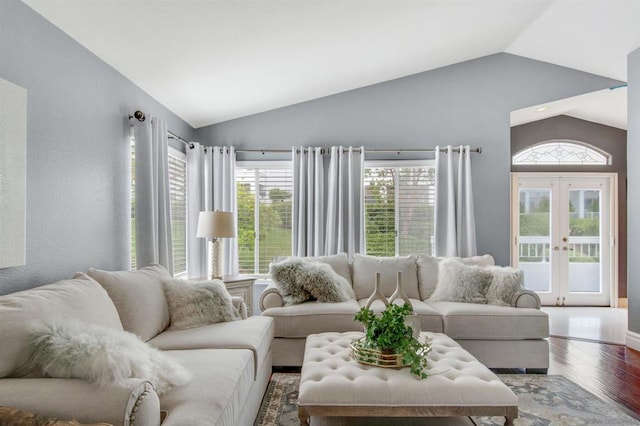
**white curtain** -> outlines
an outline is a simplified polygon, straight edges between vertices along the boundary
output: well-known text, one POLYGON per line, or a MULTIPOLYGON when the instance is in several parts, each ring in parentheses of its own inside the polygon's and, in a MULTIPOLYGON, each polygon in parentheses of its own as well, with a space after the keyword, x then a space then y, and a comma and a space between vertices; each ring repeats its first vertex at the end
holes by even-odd
POLYGON ((206 189, 211 187, 211 155, 207 156, 205 152, 206 148, 198 143, 193 143, 186 151, 187 171, 187 273, 189 278, 207 277, 208 271, 207 244, 205 238, 196 238, 198 219, 200 211, 211 210, 212 200, 212 193, 206 189))
MULTIPOLYGON (((237 220, 236 179, 236 155, 235 148, 230 146, 215 146, 207 150, 207 154, 211 154, 212 192, 212 205, 209 210, 215 210, 232 212, 234 216, 234 228, 237 236, 238 228, 237 220)), ((238 238, 222 238, 223 246, 223 275, 230 275, 238 274, 239 270, 238 257, 238 238)))
POLYGON ((455 256, 468 257, 477 255, 472 186, 471 163, 471 148, 467 146, 455 147, 460 152, 455 152, 453 147, 449 145, 445 148, 436 147, 436 175, 434 228, 435 232, 435 256, 455 256))
POLYGON ((156 263, 165 266, 173 275, 173 262, 170 207, 168 157, 168 144, 167 127, 165 122, 155 117, 149 117, 148 121, 134 123, 135 151, 135 210, 136 260, 137 266, 141 267, 156 263))
MULTIPOLYGON (((187 226, 188 230, 187 245, 187 273, 190 278, 203 277, 208 275, 208 246, 206 238, 196 238, 198 218, 200 211, 213 211, 217 210, 233 212, 235 229, 237 235, 237 215, 235 174, 236 166, 236 155, 234 147, 206 147, 198 143, 192 143, 193 148, 187 150, 187 185, 188 215, 187 226)), ((222 242, 223 248, 223 275, 229 275, 238 274, 238 249, 237 238, 223 238, 222 242)))
POLYGON ((325 255, 346 252, 351 260, 355 253, 364 253, 364 202, 363 185, 364 163, 364 147, 337 147, 330 148, 330 159, 328 171, 325 255))
POLYGON ((292 221, 293 233, 292 238, 294 256, 315 256, 324 255, 325 245, 325 209, 323 149, 319 147, 312 148, 294 147, 292 151, 293 175, 293 214, 292 221))

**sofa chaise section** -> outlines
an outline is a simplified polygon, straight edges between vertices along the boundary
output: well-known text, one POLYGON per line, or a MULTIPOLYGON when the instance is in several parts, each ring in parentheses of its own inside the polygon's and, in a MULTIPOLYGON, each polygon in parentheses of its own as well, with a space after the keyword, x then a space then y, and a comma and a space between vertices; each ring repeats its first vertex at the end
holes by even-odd
POLYGON ((246 308, 241 298, 232 298, 233 304, 241 314, 241 320, 204 325, 182 330, 172 329, 164 304, 163 280, 171 278, 164 268, 156 265, 136 271, 90 271, 101 283, 84 274, 72 279, 0 297, 0 339, 9 346, 0 350, 0 404, 34 412, 41 415, 92 423, 107 422, 117 426, 160 426, 160 410, 168 412, 164 425, 252 425, 268 383, 272 367, 272 341, 274 333, 273 319, 268 317, 246 317, 246 308), (127 379, 125 385, 99 386, 82 379, 43 377, 23 362, 28 356, 28 323, 32 320, 73 320, 135 334, 149 345, 160 349, 163 355, 177 362, 193 376, 188 383, 158 395, 150 382, 143 379, 127 379))

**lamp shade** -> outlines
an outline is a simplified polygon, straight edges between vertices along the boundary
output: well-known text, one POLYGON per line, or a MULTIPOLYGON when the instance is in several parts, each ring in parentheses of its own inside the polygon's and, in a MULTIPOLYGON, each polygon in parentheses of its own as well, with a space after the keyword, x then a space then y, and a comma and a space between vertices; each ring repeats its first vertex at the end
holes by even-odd
POLYGON ((212 211, 201 211, 199 217, 197 231, 197 237, 202 238, 212 238, 235 237, 234 220, 232 212, 212 211))

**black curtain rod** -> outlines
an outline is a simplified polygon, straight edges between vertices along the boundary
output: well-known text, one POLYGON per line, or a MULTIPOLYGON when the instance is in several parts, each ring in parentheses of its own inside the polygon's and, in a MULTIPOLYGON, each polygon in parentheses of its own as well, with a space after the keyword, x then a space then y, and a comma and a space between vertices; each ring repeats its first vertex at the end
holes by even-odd
MULTIPOLYGON (((369 149, 364 151, 371 153, 392 153, 399 154, 404 153, 421 152, 426 153, 431 152, 435 152, 437 148, 428 148, 424 149, 407 149, 385 150, 369 149)), ((292 150, 264 150, 236 150, 236 153, 262 153, 263 155, 267 153, 288 153, 292 150)), ((169 137, 177 140, 187 145, 191 149, 195 148, 194 144, 169 131, 168 130, 169 137)), ((145 121, 146 118, 144 112, 136 110, 133 115, 129 115, 129 120, 134 118, 141 122, 145 121)), ((471 152, 478 153, 482 152, 482 147, 476 147, 471 149, 471 152)), ((452 148, 453 152, 460 152, 459 148, 452 148)), ((328 153, 328 149, 322 149, 322 153, 324 154, 328 153)), ((352 151, 360 152, 360 148, 357 148, 352 151)), ((308 146, 303 149, 308 150, 308 146)), ((443 148, 439 149, 443 151, 443 148)))
POLYGON ((177 140, 180 142, 184 143, 186 145, 191 149, 195 148, 195 145, 191 142, 187 141, 179 136, 169 131, 168 132, 169 138, 177 140))
MULTIPOLYGON (((369 149, 364 149, 365 153, 396 153, 396 154, 417 152, 424 153, 435 152, 437 148, 428 148, 424 149, 401 149, 391 150, 369 149)), ((269 153, 290 153, 292 150, 271 150, 265 149, 263 150, 236 150, 237 153, 260 153, 264 154, 269 153)), ((471 152, 476 153, 482 153, 482 147, 474 147, 476 148, 471 148, 471 152)), ((325 154, 329 152, 329 149, 323 148, 321 153, 325 154)), ((455 152, 459 152, 459 148, 453 148, 452 151, 455 152)), ((352 150, 360 153, 360 147, 352 150)), ((445 148, 441 146, 440 151, 445 150, 445 148)), ((303 149, 307 150, 310 148, 306 147, 303 149)), ((300 152, 297 149, 296 152, 300 152)))

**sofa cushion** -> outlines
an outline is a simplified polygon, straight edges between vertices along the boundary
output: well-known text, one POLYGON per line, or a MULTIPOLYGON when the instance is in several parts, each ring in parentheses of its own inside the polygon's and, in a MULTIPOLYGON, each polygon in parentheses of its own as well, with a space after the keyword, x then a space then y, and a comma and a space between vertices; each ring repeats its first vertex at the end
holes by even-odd
MULTIPOLYGON (((421 331, 437 332, 440 333, 443 331, 442 315, 428 304, 417 299, 410 299, 414 311, 420 320, 421 327, 421 331)), ((385 305, 381 301, 377 300, 371 304, 370 309, 377 313, 381 312, 385 309, 385 305)), ((361 307, 365 306, 367 302, 365 298, 358 301, 358 302, 361 307)))
POLYGON ((348 257, 346 253, 339 253, 334 255, 320 256, 310 257, 307 259, 313 260, 330 265, 334 270, 334 271, 347 280, 352 287, 352 280, 348 257))
POLYGON ((307 302, 296 305, 270 308, 263 311, 261 315, 273 318, 275 329, 275 337, 300 338, 306 338, 308 334, 330 331, 340 332, 345 331, 362 331, 362 325, 353 318, 360 308, 356 300, 350 300, 346 302, 334 303, 307 302))
POLYGON ((380 257, 355 254, 353 265, 353 286, 356 299, 368 298, 373 293, 375 285, 375 276, 376 272, 381 272, 380 283, 380 289, 386 297, 391 297, 397 286, 397 273, 399 270, 402 274, 402 289, 409 298, 419 299, 418 280, 417 275, 416 256, 396 257, 380 257))
POLYGON ((488 255, 474 256, 465 258, 459 257, 436 257, 424 255, 419 255, 416 262, 417 266, 420 297, 423 300, 427 299, 432 295, 436 288, 438 282, 439 262, 444 259, 452 259, 467 265, 486 266, 490 266, 495 264, 494 257, 488 255))
POLYGON ((446 301, 472 303, 487 303, 486 294, 492 279, 493 275, 484 267, 472 265, 466 265, 452 259, 443 259, 439 263, 438 283, 436 289, 428 300, 431 301, 446 301))
POLYGON ((0 296, 0 342, 2 342, 2 351, 0 351, 0 378, 10 376, 18 377, 31 373, 25 365, 28 355, 28 323, 33 320, 70 319, 112 328, 118 330, 123 330, 116 308, 104 289, 96 282, 84 274, 80 273, 73 279, 65 280, 35 288, 14 293, 8 295, 0 296))
POLYGON ((88 274, 104 287, 116 306, 125 330, 136 334, 144 340, 148 340, 169 326, 169 312, 164 293, 162 282, 172 278, 165 268, 159 265, 152 265, 133 271, 108 271, 90 268, 88 274))
POLYGON ((222 322, 233 321, 241 319, 239 312, 234 306, 230 295, 223 281, 217 280, 205 281, 168 280, 163 282, 165 294, 170 316, 170 328, 175 329, 184 329, 222 322))
POLYGON ((549 323, 547 314, 537 309, 529 308, 520 308, 480 304, 475 304, 456 302, 431 302, 426 302, 443 316, 443 332, 454 339, 489 340, 520 340, 545 338, 549 336, 549 323))
POLYGON ((168 414, 162 425, 167 426, 182 426, 186 425, 201 426, 241 425, 242 412, 254 384, 255 373, 251 350, 237 349, 204 349, 202 350, 186 350, 166 351, 167 355, 176 360, 194 375, 190 383, 161 396, 160 401, 163 410, 167 410, 168 414))
POLYGON ((446 259, 451 259, 457 261, 466 265, 485 266, 490 266, 495 265, 495 261, 493 256, 486 254, 482 255, 467 257, 446 257, 440 258, 441 260, 446 259))
POLYGON ((224 322, 200 327, 181 330, 166 330, 149 341, 150 345, 162 350, 213 349, 247 349, 252 351, 256 371, 260 370, 270 350, 275 331, 272 317, 253 316, 244 320, 229 322, 224 322))
POLYGON ((65 378, 80 378, 103 387, 114 384, 124 386, 128 378, 141 378, 149 381, 159 395, 174 387, 186 384, 192 377, 183 367, 160 351, 151 347, 139 339, 135 334, 120 330, 74 321, 47 320, 34 322, 29 326, 31 355, 30 362, 44 374, 50 377, 65 378))
POLYGON ((438 280, 438 271, 440 258, 424 255, 419 255, 416 261, 418 277, 420 298, 424 300, 428 298, 432 295, 436 288, 438 280))
POLYGON ((486 294, 487 303, 490 304, 505 306, 514 306, 516 294, 523 290, 523 282, 524 276, 522 270, 508 267, 491 266, 487 268, 492 273, 492 279, 486 294))

